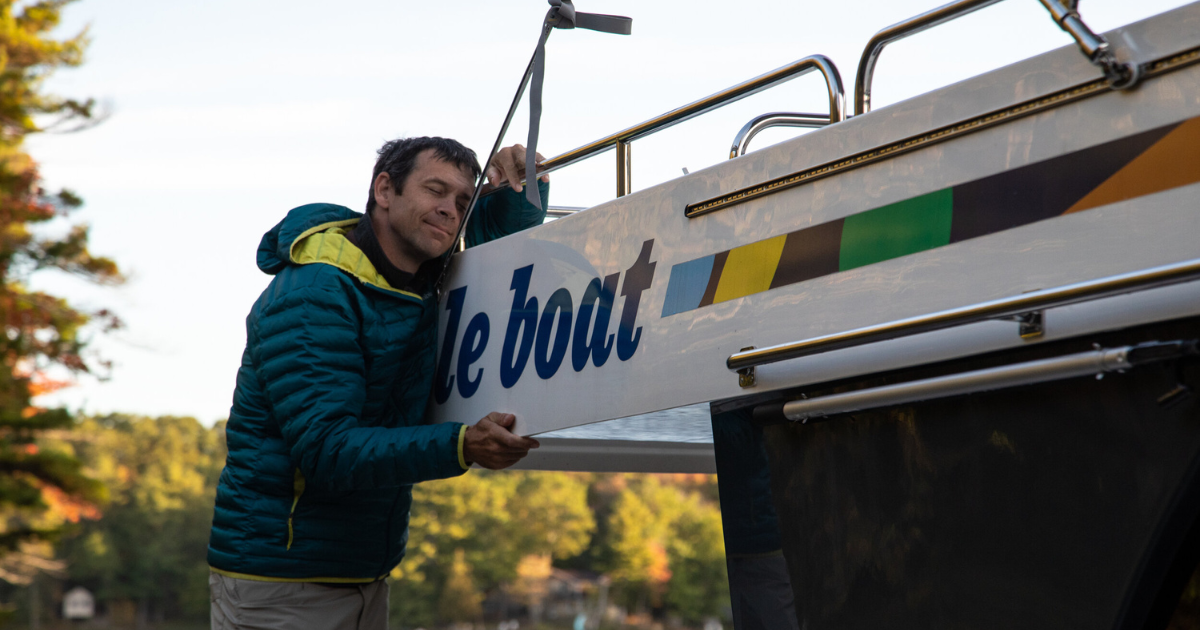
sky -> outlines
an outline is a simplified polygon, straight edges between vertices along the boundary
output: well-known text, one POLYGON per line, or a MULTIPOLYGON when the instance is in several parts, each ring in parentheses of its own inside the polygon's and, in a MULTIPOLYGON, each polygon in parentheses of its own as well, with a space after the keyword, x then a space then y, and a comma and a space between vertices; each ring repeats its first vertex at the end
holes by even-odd
MULTIPOLYGON (((456 138, 486 158, 531 53, 548 5, 540 0, 433 2, 344 0, 336 3, 295 0, 208 0, 198 4, 153 0, 80 0, 66 8, 59 37, 87 28, 91 43, 84 66, 59 72, 46 83, 47 92, 99 100, 108 117, 84 133, 34 135, 26 143, 49 189, 69 188, 85 199, 85 207, 46 229, 65 230, 71 222, 91 225, 92 252, 115 258, 129 279, 120 287, 95 287, 50 271, 35 277, 33 287, 57 293, 88 309, 111 308, 126 322, 124 330, 93 338, 92 350, 115 365, 104 381, 84 374, 75 386, 37 400, 42 406, 65 406, 77 412, 193 416, 208 424, 226 417, 245 339, 244 316, 270 279, 255 268, 254 253, 260 237, 296 205, 325 201, 362 209, 376 150, 385 141, 400 136, 439 135, 456 138)), ((795 1, 764 4, 711 0, 681 3, 622 0, 576 0, 577 10, 633 17, 633 35, 626 37, 580 30, 556 31, 549 38, 540 153, 557 155, 811 54, 825 54, 837 64, 850 99, 861 49, 876 31, 940 5, 937 0, 862 0, 852 3, 795 1)), ((876 68, 872 101, 879 108, 1070 43, 1036 0, 1010 0, 888 46, 876 68)), ((725 160, 734 134, 751 117, 769 111, 825 112, 827 100, 820 74, 813 73, 632 144, 634 191, 725 160)), ((614 156, 611 152, 553 174, 551 204, 589 207, 615 196, 614 156)), ((1079 12, 1095 31, 1105 31, 1187 3, 1180 0, 1083 0, 1079 12)), ((525 143, 528 111, 522 106, 504 144, 525 143)), ((751 150, 803 133, 780 128, 759 134, 751 150)))

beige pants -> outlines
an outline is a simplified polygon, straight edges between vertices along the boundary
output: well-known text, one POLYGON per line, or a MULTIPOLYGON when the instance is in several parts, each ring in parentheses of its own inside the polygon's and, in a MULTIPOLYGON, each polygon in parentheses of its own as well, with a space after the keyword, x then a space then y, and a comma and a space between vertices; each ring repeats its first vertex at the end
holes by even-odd
POLYGON ((211 630, 387 630, 388 584, 382 581, 350 587, 333 587, 310 583, 266 582, 231 578, 210 572, 211 610, 211 630))

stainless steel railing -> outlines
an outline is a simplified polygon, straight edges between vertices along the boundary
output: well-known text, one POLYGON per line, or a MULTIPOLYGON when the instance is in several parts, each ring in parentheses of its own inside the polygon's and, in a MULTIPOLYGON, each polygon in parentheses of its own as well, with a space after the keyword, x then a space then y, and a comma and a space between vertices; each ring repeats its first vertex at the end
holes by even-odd
MULTIPOLYGON (((881 30, 873 36, 864 49, 857 69, 855 91, 854 115, 860 115, 870 111, 871 89, 874 70, 879 57, 886 45, 994 4, 1001 0, 957 0, 881 30)), ((1077 11, 1078 0, 1039 0, 1058 26, 1073 38, 1083 54, 1095 65, 1103 71, 1111 86, 1118 89, 1125 89, 1133 86, 1138 81, 1140 72, 1136 65, 1117 63, 1105 38, 1092 32, 1082 20, 1077 11)))
POLYGON ((862 115, 870 110, 871 88, 875 66, 885 46, 896 41, 994 4, 1002 0, 958 0, 895 24, 881 30, 870 39, 861 56, 856 75, 854 115, 862 115))
POLYGON ((760 132, 766 129, 774 127, 788 127, 819 128, 831 124, 830 116, 809 113, 773 112, 758 116, 752 119, 737 133, 731 146, 729 158, 732 159, 745 154, 748 149, 749 142, 760 132))
MULTIPOLYGON (((549 173, 612 149, 616 149, 616 171, 617 197, 623 196, 632 192, 632 142, 769 88, 816 70, 821 72, 825 80, 829 99, 829 114, 774 112, 755 117, 739 130, 730 149, 730 159, 745 154, 750 141, 760 132, 771 127, 823 127, 846 119, 844 90, 839 72, 833 62, 823 55, 812 55, 641 123, 549 159, 542 164, 538 175, 549 173)), ((869 111, 874 70, 883 50, 888 44, 994 4, 1001 0, 957 0, 881 30, 872 37, 862 53, 856 75, 854 113, 860 115, 869 111)), ((1089 29, 1077 12, 1078 0, 1039 0, 1057 24, 1074 39, 1083 53, 1093 64, 1102 69, 1111 86, 1120 89, 1132 87, 1140 78, 1140 67, 1116 61, 1106 40, 1089 29)))
POLYGON ((767 364, 919 334, 988 320, 1013 318, 1024 314, 1086 301, 1200 279, 1200 258, 1182 262, 1129 273, 1052 288, 948 310, 768 347, 735 353, 728 358, 726 364, 729 370, 744 370, 767 364))
POLYGON ((814 71, 820 71, 825 78, 829 101, 829 123, 840 122, 844 117, 844 91, 840 76, 833 62, 823 55, 813 55, 731 87, 631 127, 544 161, 538 175, 551 172, 615 148, 617 156, 617 197, 631 192, 631 142, 744 98, 814 71))

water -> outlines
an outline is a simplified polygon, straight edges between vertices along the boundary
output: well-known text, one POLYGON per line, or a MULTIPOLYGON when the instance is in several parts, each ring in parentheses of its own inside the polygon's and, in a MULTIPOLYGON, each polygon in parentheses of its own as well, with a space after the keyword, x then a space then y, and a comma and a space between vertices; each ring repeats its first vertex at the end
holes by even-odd
POLYGON ((535 437, 604 440, 620 440, 657 442, 713 443, 708 403, 701 403, 652 413, 604 421, 541 434, 535 437))

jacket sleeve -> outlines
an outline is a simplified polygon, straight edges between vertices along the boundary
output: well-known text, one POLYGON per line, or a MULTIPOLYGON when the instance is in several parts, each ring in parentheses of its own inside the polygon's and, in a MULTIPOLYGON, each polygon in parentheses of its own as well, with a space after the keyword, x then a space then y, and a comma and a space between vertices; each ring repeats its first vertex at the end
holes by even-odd
POLYGON ((544 221, 548 204, 549 183, 538 181, 537 184, 541 200, 542 209, 538 209, 528 202, 523 193, 517 193, 507 186, 498 191, 481 198, 468 223, 465 233, 467 246, 471 247, 539 225, 544 221))
POLYGON ((392 428, 359 426, 366 395, 365 367, 359 333, 360 320, 354 308, 349 281, 334 274, 316 273, 316 282, 279 296, 265 308, 256 325, 259 341, 256 368, 293 463, 309 482, 337 491, 391 487, 459 475, 466 470, 461 450, 464 425, 457 423, 392 428))

